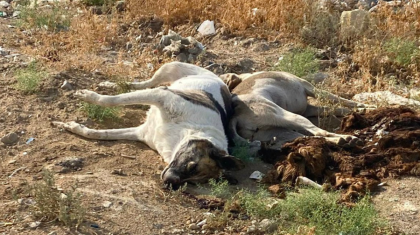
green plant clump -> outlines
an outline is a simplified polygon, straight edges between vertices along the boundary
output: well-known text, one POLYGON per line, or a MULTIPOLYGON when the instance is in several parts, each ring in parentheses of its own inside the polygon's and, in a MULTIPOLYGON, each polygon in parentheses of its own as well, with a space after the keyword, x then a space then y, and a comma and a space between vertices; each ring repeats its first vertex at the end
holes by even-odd
POLYGON ((32 205, 31 209, 33 212, 33 216, 38 220, 44 222, 56 221, 61 222, 66 226, 70 227, 74 226, 78 227, 83 221, 86 214, 84 208, 81 203, 81 195, 75 192, 75 188, 68 191, 59 191, 56 186, 53 174, 49 171, 45 170, 43 173, 43 182, 32 185, 30 189, 36 203, 32 205))
POLYGON ((69 15, 67 11, 62 7, 58 6, 58 3, 53 4, 51 8, 42 8, 37 7, 37 3, 35 3, 35 6, 31 6, 27 5, 26 6, 22 6, 20 10, 21 12, 19 16, 18 25, 20 27, 29 28, 33 28, 46 29, 52 31, 64 30, 69 28, 71 20, 69 15))
MULTIPOLYGON (((324 192, 317 189, 309 188, 301 188, 299 193, 292 192, 288 192, 286 199, 274 199, 266 189, 261 188, 256 192, 241 190, 235 194, 228 194, 227 183, 222 181, 212 181, 210 184, 213 195, 224 194, 224 197, 230 195, 225 204, 225 208, 224 213, 218 216, 221 218, 228 218, 230 210, 226 205, 238 204, 243 212, 255 219, 263 220, 268 219, 275 222, 278 227, 276 232, 282 234, 286 233, 293 234, 299 233, 303 226, 317 234, 353 234, 358 235, 379 234, 378 231, 383 232, 389 230, 384 220, 380 219, 370 200, 370 196, 366 196, 360 200, 351 208, 339 203, 340 196, 340 192, 324 192)), ((214 221, 218 224, 228 222, 214 221)), ((214 223, 211 219, 210 224, 214 223)))
POLYGON ((105 120, 117 120, 119 117, 119 113, 120 109, 116 107, 104 107, 97 105, 85 102, 83 102, 82 105, 81 110, 85 112, 89 118, 102 122, 105 120))
POLYGON ((397 38, 392 38, 384 44, 384 48, 391 60, 401 66, 408 66, 412 61, 413 57, 420 57, 420 52, 417 46, 414 41, 409 40, 405 40, 397 38))
POLYGON ((36 62, 31 62, 28 67, 21 69, 18 70, 15 74, 15 75, 17 82, 16 87, 17 89, 22 91, 27 94, 32 94, 39 90, 38 89, 39 84, 46 75, 47 77, 47 73, 41 70, 36 62))
POLYGON ((315 50, 309 47, 308 48, 298 49, 288 53, 284 54, 282 59, 278 63, 275 67, 275 70, 279 70, 291 73, 299 77, 303 77, 312 74, 316 73, 319 69, 319 62, 315 56, 315 50))

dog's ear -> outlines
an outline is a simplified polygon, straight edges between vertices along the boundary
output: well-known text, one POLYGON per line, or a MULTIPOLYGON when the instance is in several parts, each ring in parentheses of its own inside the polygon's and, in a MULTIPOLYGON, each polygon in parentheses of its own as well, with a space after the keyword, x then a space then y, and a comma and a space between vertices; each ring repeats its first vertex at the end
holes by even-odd
POLYGON ((243 162, 239 159, 233 156, 226 154, 226 152, 225 151, 215 150, 217 151, 213 151, 211 155, 210 155, 212 159, 214 159, 220 168, 228 170, 239 170, 244 168, 245 166, 243 162))
POLYGON ((228 73, 226 74, 220 75, 220 77, 228 87, 231 92, 238 84, 242 82, 242 80, 237 74, 233 73, 228 73))

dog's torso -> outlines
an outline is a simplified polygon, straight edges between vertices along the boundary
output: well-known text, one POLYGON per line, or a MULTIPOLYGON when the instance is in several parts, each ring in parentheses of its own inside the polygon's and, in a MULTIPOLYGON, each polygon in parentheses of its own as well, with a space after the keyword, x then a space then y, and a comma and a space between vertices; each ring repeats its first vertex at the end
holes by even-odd
POLYGON ((236 86, 232 92, 237 95, 246 100, 251 99, 250 97, 263 97, 273 102, 284 109, 294 113, 301 114, 305 112, 307 106, 308 86, 306 81, 286 72, 260 72, 253 74, 247 75, 243 77, 244 80, 237 86, 236 86))
POLYGON ((171 162, 174 155, 182 144, 187 141, 195 139, 206 139, 222 150, 227 150, 227 141, 224 129, 224 123, 227 123, 227 113, 230 112, 224 103, 230 103, 225 99, 229 94, 224 84, 219 78, 214 75, 195 75, 182 78, 176 81, 167 88, 161 88, 170 90, 174 97, 166 101, 165 110, 154 106, 151 107, 148 113, 146 121, 142 127, 142 131, 144 142, 152 148, 158 151, 167 163, 171 162), (171 108, 176 106, 176 110, 171 108))

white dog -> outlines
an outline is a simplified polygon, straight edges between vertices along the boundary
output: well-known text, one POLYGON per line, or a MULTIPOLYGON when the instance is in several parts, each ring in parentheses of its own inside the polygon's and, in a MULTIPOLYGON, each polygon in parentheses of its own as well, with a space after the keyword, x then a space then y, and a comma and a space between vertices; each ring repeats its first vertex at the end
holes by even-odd
POLYGON ((109 106, 143 104, 152 106, 148 112, 146 121, 138 127, 121 129, 93 130, 75 122, 64 123, 56 121, 54 124, 71 132, 82 136, 86 138, 104 140, 135 140, 144 142, 151 148, 156 150, 168 165, 161 174, 164 183, 176 187, 185 182, 200 182, 219 177, 222 169, 235 170, 243 167, 243 163, 227 153, 228 143, 225 131, 231 111, 231 98, 228 88, 219 77, 207 70, 194 65, 177 62, 172 62, 161 67, 150 80, 130 84, 133 89, 144 89, 115 96, 101 95, 89 90, 82 90, 75 93, 76 97, 87 102, 103 106, 109 106), (170 83, 170 87, 161 87, 150 89, 145 89, 157 86, 164 83, 170 83))
MULTIPOLYGON (((307 117, 318 116, 324 112, 325 108, 311 105, 307 103, 307 97, 315 97, 315 87, 305 80, 286 72, 260 72, 252 74, 227 74, 220 76, 229 87, 234 95, 232 99, 234 111, 234 115, 230 122, 230 129, 234 142, 256 141, 269 142, 275 139, 276 146, 280 146, 284 143, 305 135, 325 137, 327 140, 341 145, 346 144, 354 145, 360 143, 358 139, 354 136, 337 134, 321 129, 310 122, 307 117)), ((363 104, 359 103, 339 97, 330 93, 323 91, 331 101, 342 104, 347 107, 356 108, 367 107, 363 104)), ((334 111, 336 115, 341 116, 351 110, 344 108, 339 108, 334 111)))

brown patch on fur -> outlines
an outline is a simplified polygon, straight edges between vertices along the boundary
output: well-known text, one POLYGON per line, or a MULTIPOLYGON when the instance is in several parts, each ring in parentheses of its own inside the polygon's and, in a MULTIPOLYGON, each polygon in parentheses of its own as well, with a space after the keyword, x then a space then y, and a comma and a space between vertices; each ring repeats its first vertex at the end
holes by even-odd
MULTIPOLYGON (((305 176, 320 183, 330 183, 335 189, 344 189, 342 199, 346 201, 355 200, 369 191, 375 190, 379 182, 384 178, 405 175, 420 176, 420 116, 412 110, 405 107, 391 108, 378 109, 365 114, 358 114, 354 113, 344 118, 341 132, 358 136, 366 144, 362 147, 339 146, 318 138, 299 138, 282 146, 282 152, 269 150, 270 157, 279 159, 272 170, 268 174, 264 181, 269 183, 288 182, 293 184, 298 176, 305 176)), ((265 155, 265 150, 260 152, 265 155)))
POLYGON ((268 79, 266 78, 277 80, 277 81, 281 81, 293 79, 296 79, 303 80, 291 74, 284 72, 278 72, 270 71, 268 72, 263 72, 252 75, 248 77, 233 89, 232 93, 239 95, 244 94, 249 94, 252 90, 252 88, 255 84, 256 80, 261 79, 268 79))

